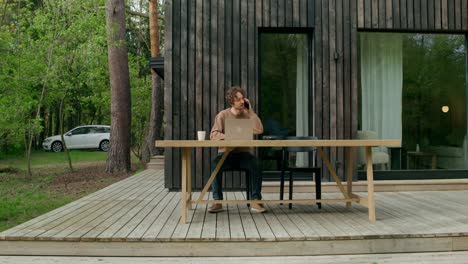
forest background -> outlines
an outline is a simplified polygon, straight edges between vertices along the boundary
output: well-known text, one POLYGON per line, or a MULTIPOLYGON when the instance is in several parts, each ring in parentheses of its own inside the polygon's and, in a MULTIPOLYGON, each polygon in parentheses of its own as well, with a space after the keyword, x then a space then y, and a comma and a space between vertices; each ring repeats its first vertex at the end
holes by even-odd
MULTIPOLYGON (((0 0, 0 157, 7 155, 22 155, 27 153, 28 139, 32 139, 32 149, 40 149, 44 137, 61 134, 60 117, 62 112, 63 122, 63 132, 80 125, 95 124, 110 125, 110 91, 106 28, 106 15, 105 0, 86 0, 82 1, 60 0, 0 0)), ((149 59, 151 55, 148 16, 148 0, 143 0, 125 1, 126 9, 127 43, 131 93, 131 147, 134 154, 141 159, 144 139, 148 129, 151 107, 151 71, 149 67, 149 59)), ((164 35, 164 2, 159 0, 159 36, 160 50, 163 51, 164 35)))

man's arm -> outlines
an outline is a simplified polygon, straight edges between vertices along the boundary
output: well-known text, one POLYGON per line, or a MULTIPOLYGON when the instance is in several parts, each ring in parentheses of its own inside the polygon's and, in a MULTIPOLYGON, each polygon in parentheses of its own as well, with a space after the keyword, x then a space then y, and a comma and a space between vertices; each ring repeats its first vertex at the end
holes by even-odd
POLYGON ((264 130, 262 123, 260 119, 252 109, 249 109, 249 116, 253 123, 253 131, 255 135, 261 134, 265 131, 264 130))
POLYGON ((210 133, 210 139, 213 140, 223 140, 225 139, 224 128, 224 118, 220 115, 222 114, 218 114, 215 118, 215 121, 210 133))
POLYGON ((264 131, 262 123, 260 119, 256 114, 253 109, 253 106, 249 99, 245 98, 243 99, 249 104, 249 108, 247 109, 246 110, 249 117, 253 122, 253 131, 255 135, 262 134, 264 131))

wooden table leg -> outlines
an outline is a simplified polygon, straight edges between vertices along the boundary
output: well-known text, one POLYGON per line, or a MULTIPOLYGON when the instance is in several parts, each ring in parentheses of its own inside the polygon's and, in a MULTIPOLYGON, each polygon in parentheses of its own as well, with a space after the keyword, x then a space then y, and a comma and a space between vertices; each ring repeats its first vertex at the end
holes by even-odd
POLYGON ((337 184, 338 187, 346 199, 350 198, 343 185, 340 179, 337 174, 323 150, 321 147, 317 147, 318 152, 326 166, 331 175, 337 184))
MULTIPOLYGON (((347 150, 347 175, 347 192, 349 197, 353 196, 352 195, 352 188, 353 176, 353 172, 354 166, 353 168, 354 162, 354 148, 352 147, 348 147, 347 150)), ((351 202, 347 202, 346 205, 347 208, 351 208, 352 204, 351 202)))
POLYGON ((368 196, 368 207, 369 221, 374 224, 376 220, 375 209, 374 190, 373 171, 372 151, 372 147, 366 147, 366 164, 367 182, 368 188, 367 186, 368 196))
POLYGON ((200 203, 203 199, 208 190, 215 178, 217 173, 218 173, 222 166, 225 160, 233 149, 234 148, 226 148, 226 150, 223 155, 219 161, 217 165, 211 174, 210 177, 205 185, 204 189, 202 191, 199 196, 197 200, 197 203, 200 203))
POLYGON ((190 155, 189 151, 191 150, 188 148, 182 148, 182 169, 181 190, 181 211, 182 209, 181 216, 181 224, 186 224, 187 216, 187 184, 188 161, 190 155))
POLYGON ((193 209, 191 201, 192 201, 192 165, 191 160, 192 162, 191 155, 191 149, 187 148, 187 189, 187 193, 188 207, 191 211, 193 209))

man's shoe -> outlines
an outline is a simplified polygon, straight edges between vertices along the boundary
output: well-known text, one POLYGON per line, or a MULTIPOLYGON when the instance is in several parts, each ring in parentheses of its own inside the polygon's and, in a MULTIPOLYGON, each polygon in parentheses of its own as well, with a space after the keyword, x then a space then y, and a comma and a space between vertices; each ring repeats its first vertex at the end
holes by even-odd
POLYGON ((267 211, 263 206, 262 204, 251 204, 250 207, 251 210, 255 212, 262 213, 266 212, 267 211))
POLYGON ((223 207, 222 204, 216 203, 217 204, 213 204, 208 210, 209 213, 217 213, 223 211, 223 207))

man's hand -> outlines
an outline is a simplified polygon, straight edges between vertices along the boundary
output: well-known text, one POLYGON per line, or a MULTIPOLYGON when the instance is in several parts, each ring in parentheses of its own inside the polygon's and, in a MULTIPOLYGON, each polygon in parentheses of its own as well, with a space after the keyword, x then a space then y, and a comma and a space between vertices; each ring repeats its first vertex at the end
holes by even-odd
POLYGON ((251 103, 250 103, 249 99, 245 98, 243 98, 244 102, 244 107, 246 110, 250 110, 252 107, 251 103))

